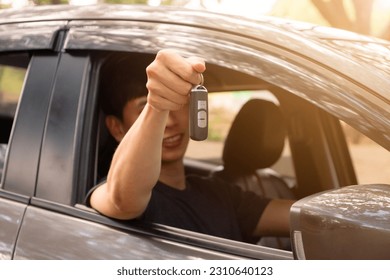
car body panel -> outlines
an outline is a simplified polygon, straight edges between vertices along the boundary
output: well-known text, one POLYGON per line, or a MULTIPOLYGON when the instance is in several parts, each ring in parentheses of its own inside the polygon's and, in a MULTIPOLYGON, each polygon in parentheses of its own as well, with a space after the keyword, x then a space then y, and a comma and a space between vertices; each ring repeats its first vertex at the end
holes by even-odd
POLYGON ((25 220, 21 229, 15 253, 15 259, 237 259, 229 255, 201 249, 152 237, 148 238, 134 234, 129 234, 109 227, 44 210, 39 208, 29 207, 26 213, 25 220), (35 234, 40 231, 42 234, 35 234))
POLYGON ((32 199, 32 206, 28 207, 20 233, 14 255, 14 259, 158 259, 270 259, 289 260, 293 258, 292 252, 230 241, 198 233, 156 224, 152 227, 137 225, 137 221, 128 222, 116 221, 100 215, 95 211, 82 205, 72 208, 38 199, 32 199))
POLYGON ((23 216, 26 208, 26 204, 6 199, 0 197, 0 246, 0 260, 8 260, 13 258, 14 249, 18 235, 19 229, 22 222, 23 216))

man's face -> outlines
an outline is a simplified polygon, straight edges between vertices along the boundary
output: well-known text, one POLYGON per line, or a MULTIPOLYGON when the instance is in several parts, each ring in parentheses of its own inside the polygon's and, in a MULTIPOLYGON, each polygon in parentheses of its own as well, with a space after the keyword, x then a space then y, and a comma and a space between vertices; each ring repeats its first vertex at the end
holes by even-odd
MULTIPOLYGON (((183 159, 189 140, 189 133, 188 104, 178 111, 172 111, 170 112, 164 134, 162 145, 162 161, 167 163, 183 159)), ((125 132, 134 124, 134 123, 141 113, 147 102, 147 96, 141 97, 128 101, 124 108, 122 124, 125 132)))
POLYGON ((134 123, 141 113, 147 102, 147 98, 146 96, 142 96, 131 100, 127 102, 123 109, 122 114, 122 121, 123 129, 124 133, 126 133, 134 123))

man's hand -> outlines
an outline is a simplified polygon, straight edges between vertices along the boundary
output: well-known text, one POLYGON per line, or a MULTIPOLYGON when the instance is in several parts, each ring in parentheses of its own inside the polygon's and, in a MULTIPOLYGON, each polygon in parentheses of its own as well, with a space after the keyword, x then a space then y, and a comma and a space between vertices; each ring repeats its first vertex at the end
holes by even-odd
POLYGON ((206 69, 204 60, 196 57, 184 58, 172 50, 162 50, 157 55, 154 61, 148 66, 146 70, 148 78, 147 86, 148 90, 148 102, 156 111, 175 111, 179 110, 189 102, 189 93, 194 84, 199 84, 201 81, 200 73, 203 73, 206 69))

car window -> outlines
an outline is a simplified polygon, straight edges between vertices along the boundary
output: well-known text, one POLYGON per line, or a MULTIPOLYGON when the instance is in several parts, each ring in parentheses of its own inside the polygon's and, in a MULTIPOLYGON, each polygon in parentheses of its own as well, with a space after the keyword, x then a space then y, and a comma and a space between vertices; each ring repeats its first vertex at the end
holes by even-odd
POLYGON ((359 184, 375 184, 379 183, 390 184, 390 173, 388 168, 390 165, 390 154, 387 150, 344 122, 343 121, 342 125, 349 149, 354 167, 357 178, 359 184))
POLYGON ((26 73, 26 69, 28 58, 26 55, 0 55, 0 131, 0 178, 2 177, 6 154, 12 126, 16 111, 17 106, 21 93, 26 73))
MULTIPOLYGON (((251 100, 264 100, 278 108, 279 104, 278 100, 271 92, 262 90, 222 91, 211 90, 209 96, 209 109, 210 115, 209 120, 209 135, 208 140, 197 142, 191 140, 186 154, 186 158, 191 159, 199 163, 205 161, 210 164, 210 169, 204 170, 191 170, 200 173, 191 173, 201 176, 203 171, 211 173, 222 164, 222 151, 226 137, 236 115, 245 104, 251 100)), ((104 179, 107 174, 117 143, 114 138, 110 135, 106 126, 105 118, 106 114, 115 115, 122 110, 113 100, 122 99, 127 94, 135 95, 140 90, 136 86, 136 82, 129 83, 127 79, 123 81, 119 79, 121 75, 114 73, 113 69, 116 71, 122 71, 119 63, 134 63, 138 62, 137 66, 144 65, 144 67, 139 69, 139 73, 144 73, 144 68, 152 61, 153 56, 144 56, 137 54, 126 54, 126 60, 123 52, 106 57, 100 70, 99 75, 98 96, 99 94, 99 120, 97 153, 98 153, 96 165, 97 169, 96 176, 96 181, 98 182, 104 179), (117 96, 116 92, 121 92, 122 94, 117 96)), ((282 154, 281 158, 275 165, 270 167, 285 177, 295 178, 290 155, 288 142, 285 138, 285 149, 282 154)), ((264 188, 268 189, 274 179, 270 179, 264 183, 264 188)), ((224 89, 223 85, 217 84, 216 89, 224 89)), ((127 74, 133 77, 137 73, 131 73, 127 72, 127 74)), ((223 179, 227 179, 221 174, 216 174, 223 179)), ((145 87, 146 81, 142 81, 142 86, 145 87)), ((263 177, 259 176, 256 180, 262 180, 263 177)), ((282 248, 288 248, 290 243, 288 239, 288 246, 282 248)), ((255 187, 253 183, 250 187, 255 187)))
MULTIPOLYGON (((297 97, 291 99, 286 98, 292 94, 279 90, 273 90, 274 94, 266 90, 237 90, 233 91, 210 91, 209 98, 209 135, 207 141, 190 141, 185 158, 208 164, 197 171, 197 164, 193 166, 189 165, 191 171, 209 172, 216 171, 223 166, 222 158, 225 141, 232 124, 238 112, 250 100, 267 100, 281 107, 286 121, 293 126, 293 132, 289 131, 289 138, 285 138, 284 150, 278 160, 270 168, 280 174, 295 194, 297 189, 301 188, 295 198, 299 198, 330 188, 337 187, 339 178, 332 178, 332 168, 338 168, 331 159, 325 163, 323 155, 327 153, 327 143, 320 131, 326 130, 330 118, 339 124, 338 120, 329 114, 320 110, 309 103, 297 97), (295 164, 292 160, 293 151, 295 164), (299 161, 300 168, 296 166, 299 161)), ((106 176, 116 145, 115 140, 109 135, 104 122, 104 113, 100 112, 98 148, 97 177, 98 182, 106 176)), ((348 142, 355 166, 356 172, 360 182, 367 180, 361 178, 364 168, 360 168, 355 162, 355 144, 348 142)), ((333 135, 325 133, 332 140, 337 141, 339 134, 333 135)), ((259 88, 261 84, 250 83, 250 88, 259 88)), ((350 156, 343 153, 340 157, 344 159, 350 156)), ((216 90, 229 90, 221 86, 216 90)), ((349 172, 346 176, 349 182, 351 177, 349 172)), ((210 64, 208 70, 216 70, 210 64)), ((346 172, 346 168, 341 168, 339 172, 346 172)), ((100 105, 109 103, 100 101, 100 105)), ((372 183, 373 179, 366 179, 372 183)), ((289 195, 282 198, 291 198, 289 195)), ((104 72, 100 73, 102 79, 104 72)), ((131 59, 137 60, 136 56, 131 59)), ((339 185, 344 186, 342 181, 339 185)), ((329 141, 330 146, 333 141, 329 141)), ((339 165, 343 165, 343 161, 339 165)))

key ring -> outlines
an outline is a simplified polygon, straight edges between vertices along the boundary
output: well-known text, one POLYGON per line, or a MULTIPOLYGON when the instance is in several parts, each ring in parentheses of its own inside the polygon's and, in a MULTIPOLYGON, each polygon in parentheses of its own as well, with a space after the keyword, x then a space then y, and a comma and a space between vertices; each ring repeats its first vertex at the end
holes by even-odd
POLYGON ((199 85, 202 86, 203 86, 204 80, 203 74, 201 73, 199 73, 200 77, 200 81, 199 85))

